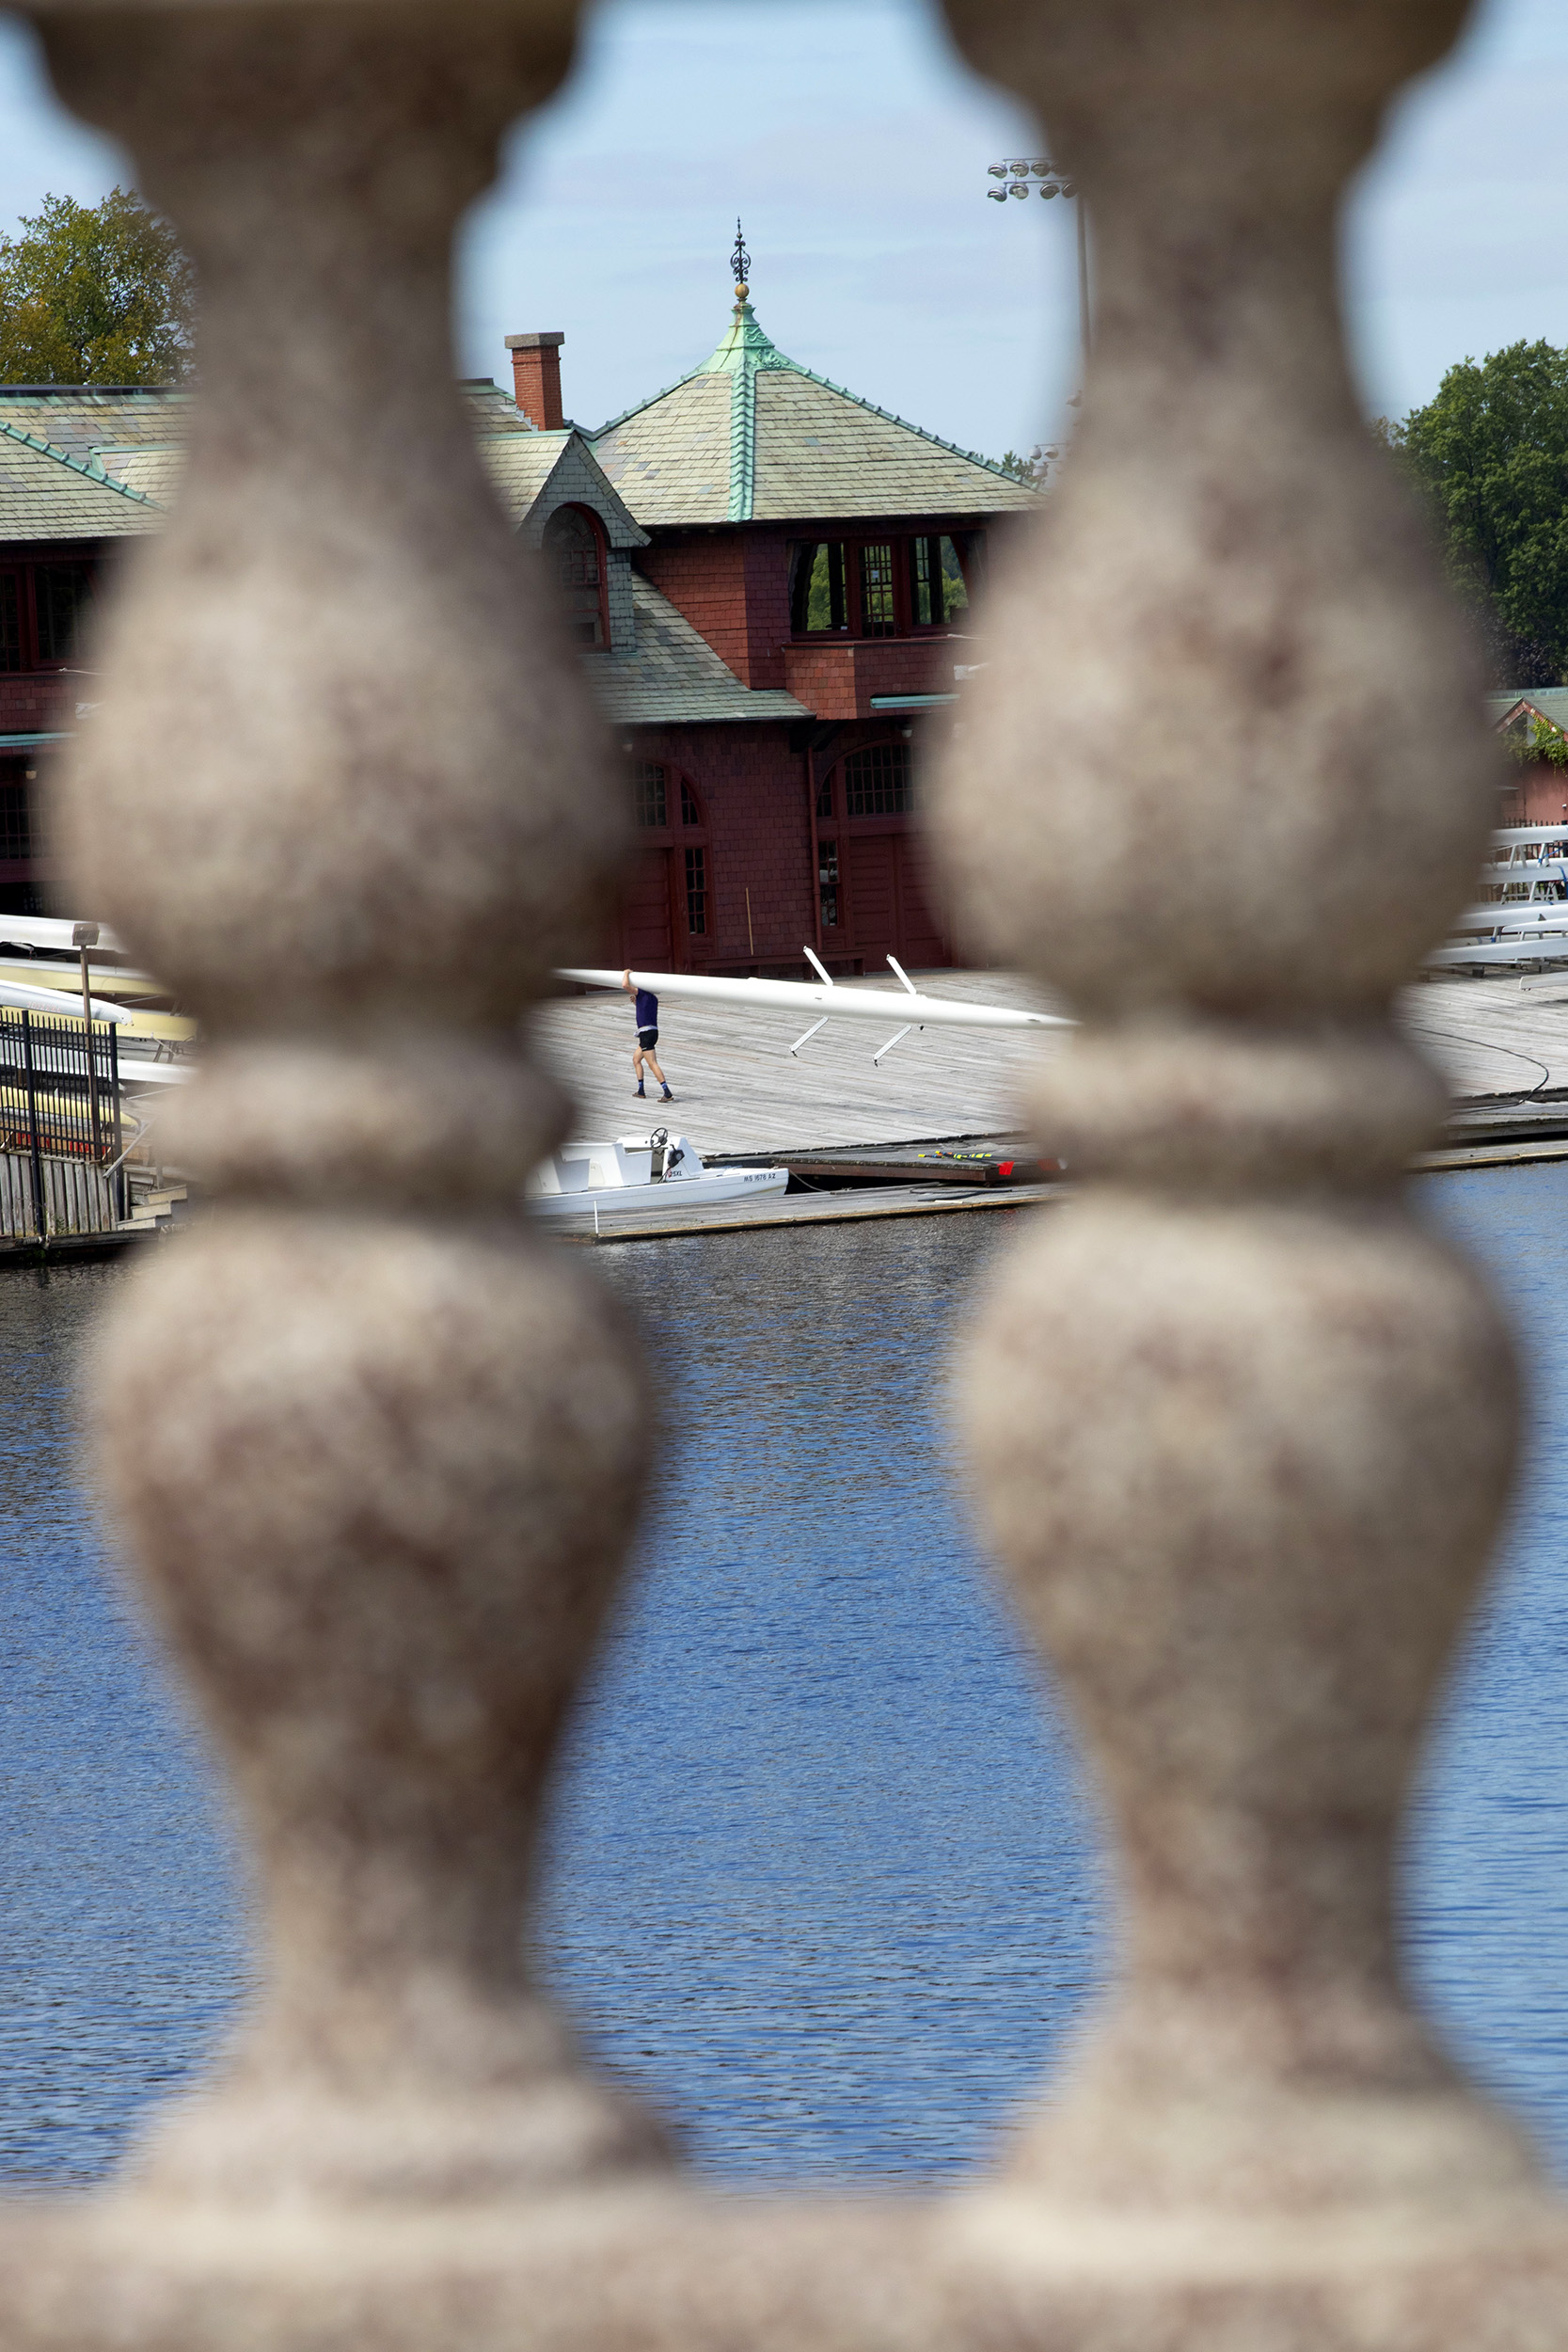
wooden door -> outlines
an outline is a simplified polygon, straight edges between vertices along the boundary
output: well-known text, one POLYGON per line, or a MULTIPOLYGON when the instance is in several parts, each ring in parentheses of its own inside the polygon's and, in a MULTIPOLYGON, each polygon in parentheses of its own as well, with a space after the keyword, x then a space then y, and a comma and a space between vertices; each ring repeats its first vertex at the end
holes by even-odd
POLYGON ((927 895, 922 868, 920 844, 911 834, 883 833, 841 838, 840 850, 848 877, 848 913, 853 948, 868 974, 884 965, 889 951, 909 968, 946 965, 951 958, 944 932, 927 895))
POLYGON ((632 873, 623 891, 619 909, 620 960, 624 967, 664 972, 673 968, 671 902, 671 850, 659 848, 640 850, 632 873))
POLYGON ((899 944, 893 949, 907 968, 946 966, 952 956, 943 930, 927 895, 921 842, 913 835, 895 836, 899 944))
POLYGON ((889 949, 897 954, 897 896, 895 837, 886 834, 857 837, 852 834, 841 841, 848 881, 848 904, 854 949, 869 971, 881 962, 889 949))

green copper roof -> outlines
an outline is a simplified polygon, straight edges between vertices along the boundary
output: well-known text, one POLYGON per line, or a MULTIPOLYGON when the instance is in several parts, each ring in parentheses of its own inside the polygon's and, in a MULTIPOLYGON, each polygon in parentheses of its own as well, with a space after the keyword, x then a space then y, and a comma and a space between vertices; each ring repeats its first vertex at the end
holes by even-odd
POLYGON ((757 322, 744 289, 739 289, 730 325, 708 361, 649 400, 637 404, 589 437, 608 475, 641 521, 806 519, 817 515, 990 511, 1034 505, 1037 496, 978 453, 962 451, 823 378, 779 351, 757 322), (727 484, 717 438, 725 377, 728 381, 727 484))
POLYGON ((748 298, 736 300, 730 327, 710 358, 697 374, 727 374, 731 379, 731 451, 729 520, 752 520, 753 513, 756 435, 756 373, 765 368, 794 370, 794 363, 777 350, 756 321, 748 298))

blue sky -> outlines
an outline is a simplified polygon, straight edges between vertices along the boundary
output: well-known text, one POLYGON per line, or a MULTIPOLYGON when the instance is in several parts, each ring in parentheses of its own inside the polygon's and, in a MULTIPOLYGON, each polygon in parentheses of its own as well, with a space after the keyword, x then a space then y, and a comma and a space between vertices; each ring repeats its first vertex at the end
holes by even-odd
MULTIPOLYGON (((462 241, 457 351, 463 373, 508 377, 503 335, 521 328, 562 328, 566 411, 591 426, 684 373, 717 342, 728 310, 727 257, 737 210, 744 215, 758 317, 790 356, 964 446, 998 453, 1059 431, 1076 358, 1069 207, 987 203, 987 164, 1033 146, 1037 135, 1011 99, 972 77, 952 53, 928 0, 603 0, 591 16, 574 82, 511 146, 498 189, 475 210, 462 241)), ((1454 59, 1405 96, 1346 216, 1345 280, 1355 351, 1370 408, 1399 414, 1431 394, 1448 363, 1525 336, 1568 344, 1568 149, 1553 129, 1568 107, 1568 13, 1558 0, 1483 0, 1454 59)), ((0 32, 0 228, 54 189, 93 200, 128 169, 114 151, 70 122, 46 91, 24 31, 0 32)))

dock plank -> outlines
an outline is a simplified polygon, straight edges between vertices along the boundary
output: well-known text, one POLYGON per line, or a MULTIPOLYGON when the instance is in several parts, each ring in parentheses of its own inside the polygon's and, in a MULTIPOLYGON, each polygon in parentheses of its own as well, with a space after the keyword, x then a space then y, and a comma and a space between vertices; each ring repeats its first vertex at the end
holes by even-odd
MULTIPOLYGON (((536 1016, 543 1058, 578 1103, 578 1132, 592 1138, 636 1132, 653 1122, 675 1125, 706 1155, 907 1141, 1007 1131, 1019 1126, 1022 1082, 1040 1054, 1059 1050, 1058 1034, 931 1028, 911 1034, 876 1068, 871 1057, 900 1025, 890 1017, 885 1036, 868 1022, 832 1022, 794 1058, 787 1049, 810 1023, 796 1013, 662 1002, 658 1056, 677 1098, 672 1105, 634 1098, 630 1063, 633 1036, 630 1004, 620 995, 598 994, 551 1002, 536 1016)), ((1062 1009, 1030 983, 1006 974, 944 972, 923 976, 921 985, 933 994, 1046 1010, 1062 1009)), ((849 988, 895 986, 890 973, 885 980, 839 983, 849 988)))
MULTIPOLYGON (((687 1133, 703 1154, 768 1153, 1016 1134, 1025 1126, 1023 1083, 1040 1059, 1061 1051, 1069 1033, 931 1029, 911 1033, 879 1067, 870 1058, 885 1038, 868 1023, 832 1023, 793 1058, 787 1048, 808 1024, 797 1014, 663 1002, 659 1055, 676 1095, 673 1105, 633 1097, 631 1008, 623 996, 600 993, 552 1001, 535 1021, 544 1060, 577 1103, 577 1132, 594 1138, 641 1131, 662 1122, 687 1133)), ((1406 990, 1399 1014, 1412 1039, 1440 1065, 1460 1104, 1568 1088, 1568 988, 1526 994, 1509 980, 1433 980, 1406 990)), ((1018 975, 942 970, 914 977, 930 994, 1051 1011, 1069 1009, 1018 975)), ((889 977, 840 985, 885 989, 889 977)))

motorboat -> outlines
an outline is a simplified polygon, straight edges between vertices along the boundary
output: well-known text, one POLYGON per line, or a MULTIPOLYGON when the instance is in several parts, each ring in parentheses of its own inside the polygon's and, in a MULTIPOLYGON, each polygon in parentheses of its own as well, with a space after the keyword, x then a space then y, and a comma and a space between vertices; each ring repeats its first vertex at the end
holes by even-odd
POLYGON ((646 1135, 621 1136, 610 1142, 567 1141, 528 1177, 524 1189, 525 1205, 535 1216, 603 1216, 719 1203, 784 1192, 788 1183, 787 1168, 764 1165, 734 1165, 709 1168, 688 1138, 660 1127, 646 1135))

